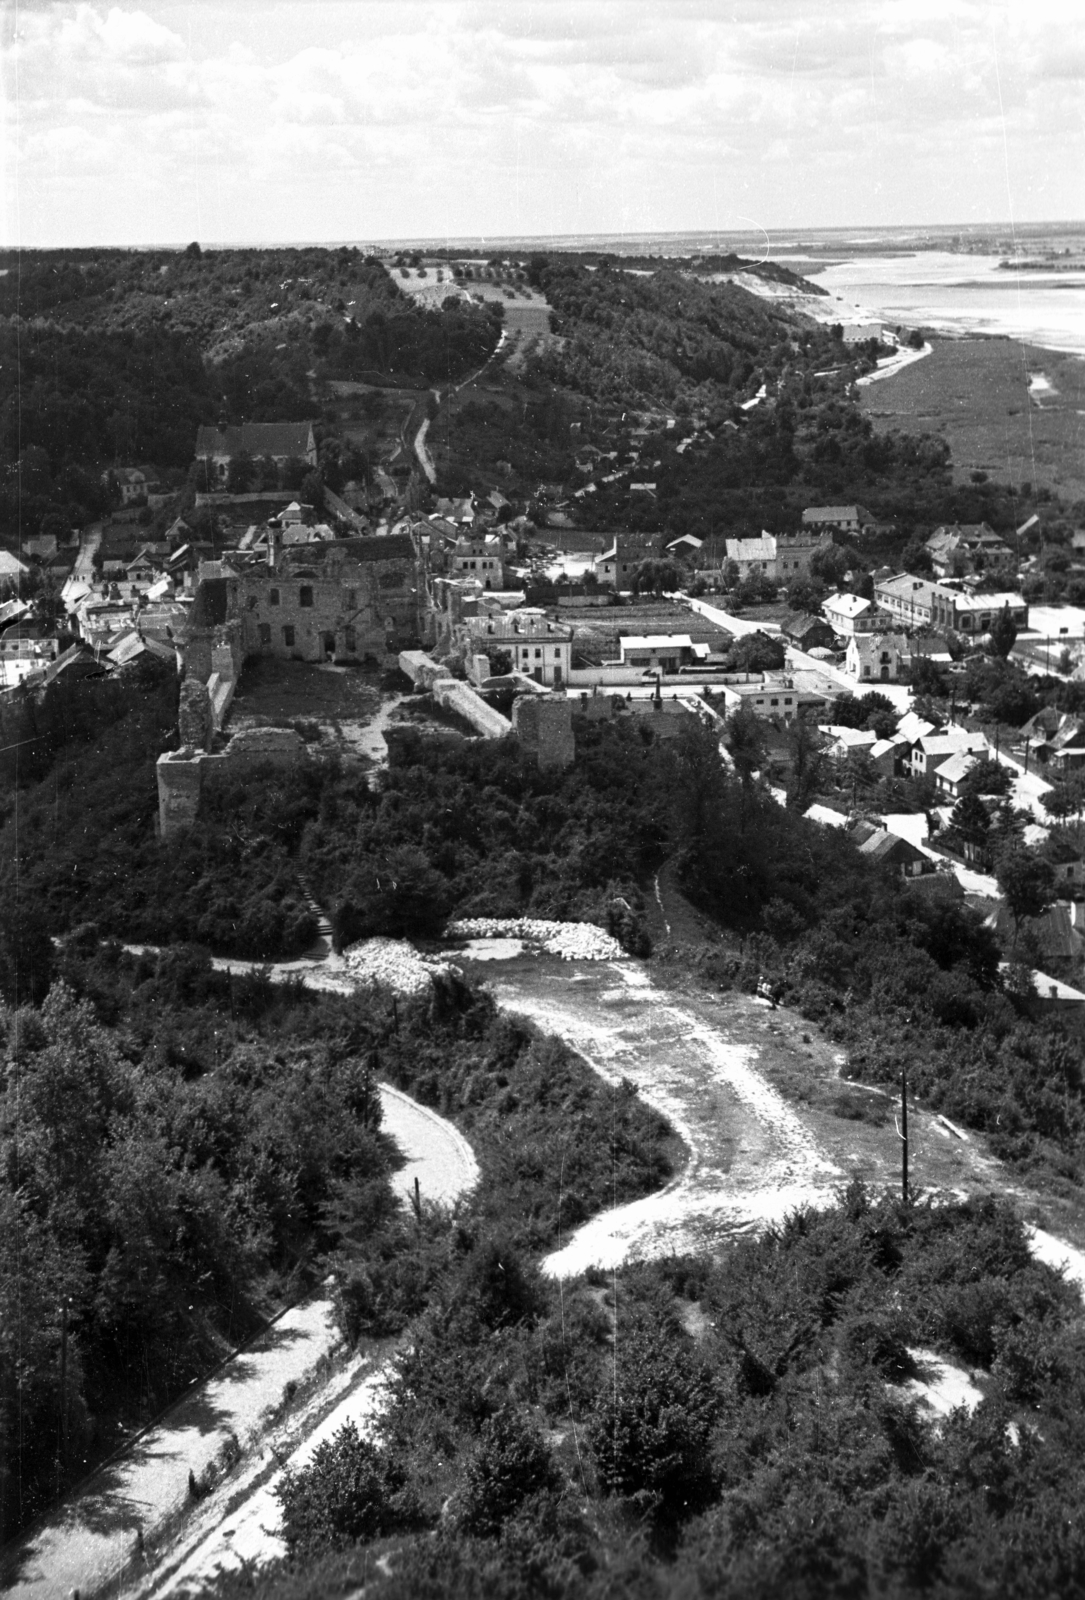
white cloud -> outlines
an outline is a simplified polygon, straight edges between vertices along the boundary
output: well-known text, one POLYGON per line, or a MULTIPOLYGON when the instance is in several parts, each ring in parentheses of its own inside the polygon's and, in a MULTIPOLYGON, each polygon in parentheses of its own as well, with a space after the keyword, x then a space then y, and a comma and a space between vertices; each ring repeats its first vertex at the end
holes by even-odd
POLYGON ((635 213, 645 227, 715 226, 717 208, 752 203, 779 225, 894 220, 895 195, 917 193, 946 221, 978 204, 1005 211, 1005 166, 990 155, 1006 138, 1015 182, 1047 210, 1085 212, 1081 79, 1085 69, 1085 15, 1045 0, 730 0, 725 17, 715 0, 546 0, 345 4, 337 0, 155 0, 109 7, 59 1, 39 8, 22 6, 6 54, 8 233, 32 219, 36 239, 97 238, 120 212, 104 202, 122 185, 172 238, 192 237, 198 215, 205 237, 355 236, 614 228, 635 213))

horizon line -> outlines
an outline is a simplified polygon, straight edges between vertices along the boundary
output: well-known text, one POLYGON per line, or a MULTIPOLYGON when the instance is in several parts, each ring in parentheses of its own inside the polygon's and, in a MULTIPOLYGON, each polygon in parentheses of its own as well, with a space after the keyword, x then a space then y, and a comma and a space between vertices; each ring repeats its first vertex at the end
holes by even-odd
MULTIPOLYGON (((353 248, 369 250, 419 248, 485 248, 517 244, 587 249, 598 248, 600 241, 645 242, 695 238, 711 240, 759 238, 775 233, 788 235, 787 248, 815 242, 818 235, 867 234, 873 243, 878 235, 951 233, 980 235, 1005 230, 1013 234, 1039 229, 1085 229, 1085 218, 1066 218, 1024 223, 1008 219, 984 223, 834 224, 742 229, 699 228, 535 234, 527 233, 482 234, 478 233, 319 239, 304 238, 286 239, 163 240, 122 243, 93 242, 84 244, 0 244, 0 254, 73 250, 183 250, 196 241, 202 250, 261 249, 330 249, 353 248)), ((842 242, 863 243, 867 240, 856 238, 842 242)))

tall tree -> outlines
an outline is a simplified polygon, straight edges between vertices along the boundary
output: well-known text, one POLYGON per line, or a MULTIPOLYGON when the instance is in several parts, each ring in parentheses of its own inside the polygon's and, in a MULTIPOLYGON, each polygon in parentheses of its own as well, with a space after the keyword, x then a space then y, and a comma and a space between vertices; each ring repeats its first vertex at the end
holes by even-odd
POLYGON ((1015 846, 1002 855, 996 864, 996 879, 1014 924, 1013 948, 1016 949, 1022 923, 1028 919, 1039 917, 1057 899, 1054 875, 1051 864, 1034 851, 1022 846, 1015 846))
POLYGON ((990 631, 990 647, 993 654, 1003 658, 1008 657, 1017 638, 1017 626, 1006 603, 994 619, 990 631))

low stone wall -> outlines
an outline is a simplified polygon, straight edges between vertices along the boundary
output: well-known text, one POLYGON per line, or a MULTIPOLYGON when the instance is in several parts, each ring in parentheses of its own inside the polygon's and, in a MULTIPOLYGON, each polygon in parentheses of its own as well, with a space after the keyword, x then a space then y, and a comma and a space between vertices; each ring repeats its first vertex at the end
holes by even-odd
POLYGON ((439 665, 425 651, 401 651, 398 658, 400 668, 416 687, 431 688, 436 681, 450 677, 447 668, 439 665))
POLYGON ((507 719, 484 701, 467 683, 446 677, 437 680, 432 687, 433 698, 441 705, 460 714, 479 732, 486 738, 501 738, 512 732, 512 726, 507 719))
POLYGON ((305 744, 293 729, 260 728, 244 730, 234 735, 223 752, 208 753, 187 745, 177 752, 166 752, 158 758, 156 769, 159 803, 159 829, 161 837, 166 838, 180 829, 193 826, 197 820, 200 798, 204 785, 218 777, 232 778, 269 766, 288 770, 308 759, 305 744))

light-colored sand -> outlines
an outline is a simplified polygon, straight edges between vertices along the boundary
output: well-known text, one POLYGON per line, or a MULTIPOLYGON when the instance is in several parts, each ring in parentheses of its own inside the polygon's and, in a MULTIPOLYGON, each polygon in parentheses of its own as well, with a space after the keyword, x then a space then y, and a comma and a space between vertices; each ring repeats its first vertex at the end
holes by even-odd
POLYGON ((194 1519, 181 1546, 175 1549, 151 1579, 132 1591, 142 1597, 197 1594, 218 1574, 239 1569, 245 1564, 262 1565, 286 1554, 286 1544, 282 1537, 280 1506, 275 1490, 284 1469, 297 1470, 309 1464, 318 1445, 330 1440, 347 1422, 353 1422, 364 1435, 368 1433, 386 1405, 388 1368, 366 1371, 364 1362, 354 1362, 341 1399, 295 1448, 270 1449, 254 1461, 250 1491, 243 1494, 244 1484, 233 1484, 235 1507, 223 1517, 219 1506, 194 1519))
POLYGON ((1085 1252, 1073 1247, 1042 1229, 1030 1225, 1027 1229, 1031 1251, 1035 1258, 1058 1270, 1062 1269, 1067 1280, 1075 1284, 1080 1292, 1085 1296, 1085 1252))
POLYGON ((684 1171, 662 1192, 612 1209, 593 1218, 542 1262, 543 1271, 554 1277, 574 1276, 592 1266, 613 1267, 627 1259, 695 1249, 715 1234, 744 1230, 784 1216, 803 1204, 826 1204, 843 1174, 818 1147, 793 1110, 757 1068, 753 1050, 725 1038, 653 987, 645 968, 632 960, 610 966, 617 985, 592 995, 571 985, 565 998, 550 998, 517 982, 506 984, 496 974, 496 991, 501 1001, 569 1041, 604 1079, 613 1083, 627 1077, 645 1100, 663 1114, 691 1152, 684 1171), (742 1130, 736 1146, 729 1133, 734 1126, 742 1130))
POLYGON ((918 1376, 899 1386, 909 1395, 940 1417, 947 1416, 954 1408, 963 1407, 970 1413, 983 1397, 983 1393, 966 1370, 927 1350, 917 1348, 910 1351, 919 1368, 918 1376))
POLYGON ((436 1113, 390 1086, 381 1085, 381 1098, 384 1129, 393 1136, 408 1159, 406 1166, 393 1176, 393 1186, 405 1199, 414 1194, 414 1181, 417 1176, 422 1200, 449 1205, 474 1187, 479 1177, 479 1168, 471 1146, 455 1127, 436 1113))

